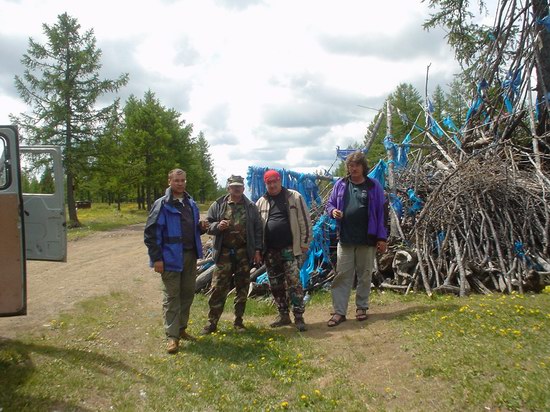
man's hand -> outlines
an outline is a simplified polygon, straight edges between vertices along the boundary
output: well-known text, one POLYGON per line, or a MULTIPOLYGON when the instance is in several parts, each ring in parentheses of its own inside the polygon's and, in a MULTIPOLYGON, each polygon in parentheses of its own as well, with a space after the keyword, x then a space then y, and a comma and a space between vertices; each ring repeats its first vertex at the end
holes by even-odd
POLYGON ((221 231, 227 230, 228 229, 230 225, 230 221, 228 220, 221 220, 218 225, 218 229, 221 231))
POLYGON ((204 220, 200 220, 199 223, 200 230, 203 232, 206 232, 208 229, 210 225, 210 223, 208 221, 204 220))
POLYGON ((332 212, 332 217, 336 219, 341 219, 343 216, 343 212, 341 210, 337 209, 333 209, 332 212))
POLYGON ((388 252, 387 251, 387 243, 386 241, 378 240, 376 246, 377 252, 382 253, 388 252))
POLYGON ((164 262, 162 261, 155 261, 153 267, 154 271, 160 274, 162 274, 164 271, 164 262))
POLYGON ((306 254, 309 248, 307 247, 301 247, 301 250, 302 254, 306 254))
POLYGON ((260 265, 262 262, 262 258, 261 253, 258 249, 256 252, 253 260, 255 265, 260 265))

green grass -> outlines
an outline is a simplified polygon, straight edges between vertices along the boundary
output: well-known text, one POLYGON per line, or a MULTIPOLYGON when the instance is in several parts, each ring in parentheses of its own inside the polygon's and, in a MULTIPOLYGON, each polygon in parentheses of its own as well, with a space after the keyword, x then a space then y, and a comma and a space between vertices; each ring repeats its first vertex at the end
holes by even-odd
MULTIPOLYGON (((372 385, 378 382, 357 382, 358 365, 369 362, 368 354, 362 349, 349 357, 331 357, 334 349, 323 344, 323 339, 307 333, 300 334, 291 329, 273 330, 266 327, 266 316, 273 317, 274 308, 269 300, 253 299, 247 307, 247 333, 233 332, 229 316, 222 320, 218 332, 188 344, 176 355, 165 354, 160 309, 141 298, 123 293, 113 294, 81 302, 76 309, 51 321, 50 327, 40 334, 0 341, 0 411, 65 410, 220 410, 238 411, 313 410, 319 411, 364 410, 422 410, 415 399, 399 397, 409 389, 407 379, 419 380, 424 392, 435 398, 442 397, 436 402, 447 410, 548 410, 550 403, 548 394, 550 357, 548 324, 550 317, 550 298, 549 294, 518 296, 473 297, 461 300, 453 297, 402 296, 391 293, 373 293, 372 306, 406 305, 410 311, 387 321, 383 328, 395 332, 400 347, 409 354, 412 372, 400 381, 395 371, 387 370, 396 385, 380 391, 372 385), (447 391, 442 393, 437 390, 442 382, 447 391)), ((190 332, 196 335, 206 321, 207 297, 198 294, 192 308, 190 332)), ((308 312, 327 311, 331 296, 323 291, 314 295, 308 306, 308 312)), ((359 343, 350 339, 350 346, 359 343)))
POLYGON ((147 216, 147 212, 143 210, 138 210, 136 203, 121 205, 121 210, 119 211, 116 204, 96 203, 92 203, 92 207, 88 209, 78 209, 78 218, 82 226, 78 228, 68 228, 68 240, 75 240, 87 236, 92 233, 98 231, 105 231, 119 228, 134 224, 145 223, 147 216))
POLYGON ((425 377, 440 377, 453 384, 453 402, 462 410, 484 405, 492 406, 506 410, 550 410, 550 329, 550 298, 549 294, 533 295, 513 295, 473 296, 466 299, 450 297, 440 298, 431 310, 407 316, 403 320, 403 330, 410 342, 408 346, 418 352, 421 360, 418 364, 418 373, 425 377))
MULTIPOLYGON (((175 357, 164 353, 160 313, 136 313, 130 296, 117 293, 83 302, 75 313, 63 315, 51 323, 49 332, 42 335, 38 340, 34 338, 0 342, 0 388, 0 410, 24 410, 73 409, 87 405, 93 409, 143 410, 232 410, 238 404, 237 410, 255 410, 258 405, 279 409, 280 403, 299 399, 304 404, 312 404, 314 400, 299 397, 315 395, 306 383, 320 372, 311 360, 313 348, 306 340, 286 337, 251 323, 246 334, 233 332, 230 323, 220 325, 220 331, 189 345, 175 357), (122 341, 132 345, 131 350, 122 341)), ((272 306, 265 301, 251 302, 250 312, 272 312, 272 306)), ((194 311, 205 313, 207 304, 204 296, 197 296, 194 311)), ((196 333, 200 325, 196 324, 189 327, 196 333)))

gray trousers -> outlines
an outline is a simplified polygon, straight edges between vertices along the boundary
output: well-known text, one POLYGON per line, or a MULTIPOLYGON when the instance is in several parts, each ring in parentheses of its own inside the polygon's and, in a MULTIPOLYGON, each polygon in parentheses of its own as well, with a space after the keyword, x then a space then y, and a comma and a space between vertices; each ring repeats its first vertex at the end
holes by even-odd
POLYGON ((167 337, 172 338, 179 339, 180 333, 187 328, 191 305, 193 301, 195 293, 195 285, 197 273, 196 263, 197 259, 196 253, 192 250, 185 250, 183 258, 184 266, 182 272, 176 272, 166 271, 162 273, 163 289, 163 312, 165 333, 167 337))
POLYGON ((331 290, 333 305, 333 312, 340 315, 346 316, 350 296, 354 281, 355 273, 357 273, 358 282, 356 292, 356 309, 368 309, 369 300, 376 247, 364 245, 343 245, 338 242, 337 251, 337 273, 332 283, 331 290))

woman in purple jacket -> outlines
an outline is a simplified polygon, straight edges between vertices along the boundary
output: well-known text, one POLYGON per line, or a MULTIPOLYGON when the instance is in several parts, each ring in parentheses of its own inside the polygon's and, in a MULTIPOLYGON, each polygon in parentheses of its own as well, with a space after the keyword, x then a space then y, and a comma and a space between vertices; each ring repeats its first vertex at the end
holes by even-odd
POLYGON ((348 304, 356 272, 358 281, 356 292, 356 320, 362 321, 367 319, 367 313, 375 255, 377 251, 383 253, 387 250, 384 207, 385 199, 383 188, 378 181, 367 176, 368 168, 367 162, 363 153, 359 151, 350 155, 346 160, 347 176, 338 180, 334 185, 326 207, 326 212, 337 221, 339 242, 337 248, 337 273, 332 284, 333 313, 327 325, 332 328, 346 320, 348 304))

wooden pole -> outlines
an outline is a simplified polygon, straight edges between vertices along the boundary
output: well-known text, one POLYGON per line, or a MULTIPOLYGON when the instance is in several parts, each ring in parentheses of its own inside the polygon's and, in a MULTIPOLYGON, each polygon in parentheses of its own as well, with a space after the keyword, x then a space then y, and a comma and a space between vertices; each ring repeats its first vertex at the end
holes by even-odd
POLYGON ((372 132, 365 137, 365 149, 368 153, 368 151, 372 145, 376 137, 378 131, 384 118, 384 112, 380 111, 372 132))
MULTIPOLYGON (((394 180, 394 164, 393 151, 390 149, 387 150, 388 164, 388 191, 395 196, 396 194, 396 190, 394 180)), ((392 133, 392 107, 390 102, 388 98, 386 109, 386 121, 387 131, 386 135, 391 137, 392 133)), ((398 232, 398 228, 397 215, 394 213, 390 213, 390 231, 389 238, 395 237, 398 232)))

